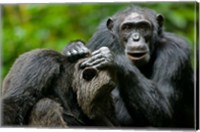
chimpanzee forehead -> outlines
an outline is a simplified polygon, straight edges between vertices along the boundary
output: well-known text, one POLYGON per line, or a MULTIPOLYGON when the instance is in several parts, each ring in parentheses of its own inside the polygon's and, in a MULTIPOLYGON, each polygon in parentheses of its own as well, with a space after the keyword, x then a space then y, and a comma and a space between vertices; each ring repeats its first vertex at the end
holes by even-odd
POLYGON ((128 15, 125 17, 125 21, 138 20, 145 19, 144 16, 136 12, 132 12, 132 13, 128 15))

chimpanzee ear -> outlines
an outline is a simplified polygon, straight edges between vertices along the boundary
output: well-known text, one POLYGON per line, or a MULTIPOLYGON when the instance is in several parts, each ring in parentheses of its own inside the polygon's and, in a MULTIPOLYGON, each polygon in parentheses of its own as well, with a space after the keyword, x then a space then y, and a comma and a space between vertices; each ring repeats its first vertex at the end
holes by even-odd
POLYGON ((110 18, 108 19, 106 25, 107 23, 107 28, 110 30, 112 30, 113 26, 113 22, 112 18, 110 18))
POLYGON ((157 18, 156 16, 159 27, 162 27, 164 22, 164 18, 163 15, 159 14, 157 14, 157 18))

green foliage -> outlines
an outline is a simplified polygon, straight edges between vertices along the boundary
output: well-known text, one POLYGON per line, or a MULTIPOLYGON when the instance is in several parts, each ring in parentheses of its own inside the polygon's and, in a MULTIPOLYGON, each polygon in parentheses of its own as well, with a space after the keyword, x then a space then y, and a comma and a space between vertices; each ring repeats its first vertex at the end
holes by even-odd
POLYGON ((48 48, 53 49, 61 52, 65 45, 71 41, 77 39, 83 40, 87 42, 92 35, 95 31, 101 21, 115 13, 115 12, 131 5, 135 5, 150 8, 158 12, 162 13, 165 17, 165 30, 176 33, 186 38, 190 43, 192 48, 194 46, 195 40, 194 38, 196 34, 194 34, 195 29, 194 24, 198 19, 195 19, 195 2, 185 3, 175 3, 170 2, 166 3, 115 3, 105 4, 101 3, 95 4, 34 4, 12 5, 2 5, 3 31, 3 47, 2 51, 3 61, 3 76, 4 78, 16 58, 21 54, 27 51, 38 48, 48 48))

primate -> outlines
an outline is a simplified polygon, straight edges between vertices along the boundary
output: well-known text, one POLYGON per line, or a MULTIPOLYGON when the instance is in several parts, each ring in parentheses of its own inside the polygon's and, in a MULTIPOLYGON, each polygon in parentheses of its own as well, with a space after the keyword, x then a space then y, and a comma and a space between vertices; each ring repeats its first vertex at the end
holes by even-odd
MULTIPOLYGON (((109 67, 103 69, 99 69, 92 67, 87 67, 82 70, 80 68, 81 63, 82 63, 88 59, 88 58, 80 60, 77 64, 76 63, 75 69, 72 87, 73 87, 73 92, 74 90, 77 95, 77 101, 79 105, 85 114, 92 120, 94 125, 103 126, 118 126, 118 123, 116 117, 114 105, 113 100, 111 95, 111 91, 116 87, 116 75, 115 70, 112 70, 108 68, 109 67)), ((99 49, 102 54, 104 54, 105 49, 103 47, 99 49)), ((109 58, 109 54, 108 56, 106 56, 105 60, 109 58)), ((103 62, 99 62, 99 64, 103 64, 103 62)))
MULTIPOLYGON (((117 70, 117 87, 112 92, 113 99, 115 103, 116 115, 121 126, 133 126, 137 127, 148 126, 159 127, 194 128, 194 93, 193 70, 191 65, 190 50, 188 47, 188 43, 182 38, 174 34, 166 32, 163 29, 164 20, 163 16, 149 9, 138 7, 130 7, 116 13, 101 24, 97 31, 90 40, 87 46, 90 50, 95 51, 95 54, 89 59, 81 64, 80 67, 83 68, 90 66, 98 68, 102 68, 106 66, 113 68, 117 70), (98 49, 102 47, 109 47, 104 49, 107 51, 103 54, 98 49), (109 56, 106 63, 98 63, 105 60, 106 52, 109 56)), ((64 53, 67 55, 70 53, 66 52, 64 53)))
MULTIPOLYGON (((89 59, 92 55, 88 49, 83 47, 83 42, 79 41, 75 41, 65 48, 68 52, 73 53, 67 57, 53 50, 41 49, 28 52, 20 56, 16 61, 7 75, 4 81, 3 87, 2 108, 3 106, 2 119, 2 125, 5 126, 18 126, 16 125, 43 127, 59 127, 82 126, 97 126, 101 125, 106 126, 112 126, 117 125, 113 103, 110 95, 115 86, 114 73, 107 68, 101 70, 91 67, 80 69, 80 63, 89 59), (74 49, 78 49, 78 54, 74 53, 74 49), (80 59, 80 62, 76 62, 80 59), (104 100, 104 102, 100 101, 104 100)), ((98 50, 104 49, 102 48, 98 50)))

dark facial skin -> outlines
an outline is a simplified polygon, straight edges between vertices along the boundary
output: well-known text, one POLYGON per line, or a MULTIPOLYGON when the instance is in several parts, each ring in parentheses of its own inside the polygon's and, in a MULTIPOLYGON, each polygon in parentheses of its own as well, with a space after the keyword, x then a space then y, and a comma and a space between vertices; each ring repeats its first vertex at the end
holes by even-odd
POLYGON ((119 30, 121 38, 120 39, 122 43, 125 47, 125 53, 130 60, 135 64, 140 66, 148 62, 150 58, 149 40, 150 40, 152 32, 151 31, 151 26, 150 22, 145 19, 142 15, 136 13, 132 13, 126 17, 120 26, 120 28, 119 30))
MULTIPOLYGON (((137 66, 140 66, 145 64, 149 61, 150 57, 150 50, 149 46, 150 40, 152 36, 152 26, 150 22, 144 16, 137 13, 132 13, 126 16, 125 16, 121 23, 118 30, 119 34, 119 38, 120 42, 124 47, 125 49, 125 53, 130 60, 137 66)), ((107 22, 108 26, 108 27, 112 28, 112 20, 111 20, 107 22)))
MULTIPOLYGON (((194 94, 194 87, 193 72, 191 64, 189 47, 187 42, 176 34, 163 31, 163 26, 164 18, 159 14, 149 9, 137 7, 129 7, 124 10, 120 11, 113 15, 113 19, 109 19, 100 24, 100 26, 87 45, 93 52, 104 46, 108 47, 113 53, 114 59, 112 67, 116 69, 118 86, 112 93, 115 104, 115 107, 117 118, 122 126, 150 127, 167 128, 173 127, 180 128, 194 128, 194 102, 193 98, 194 94)), ((103 55, 105 58, 105 51, 103 55)))

